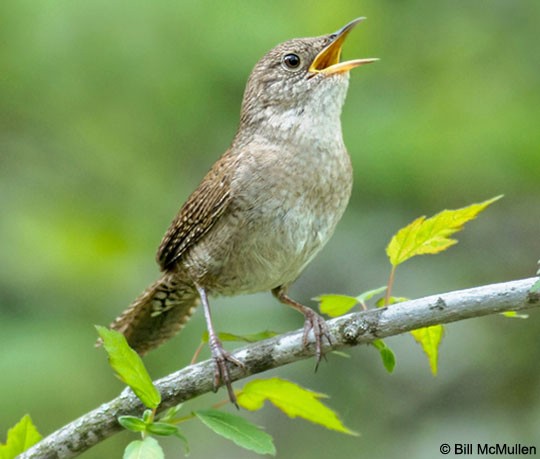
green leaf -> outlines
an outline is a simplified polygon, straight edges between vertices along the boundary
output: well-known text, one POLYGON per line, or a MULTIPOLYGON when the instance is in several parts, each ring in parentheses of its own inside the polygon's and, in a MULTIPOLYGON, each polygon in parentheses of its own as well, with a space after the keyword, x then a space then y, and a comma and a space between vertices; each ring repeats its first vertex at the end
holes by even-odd
POLYGON ((420 329, 414 330, 410 332, 414 338, 422 347, 428 358, 431 370, 433 375, 437 374, 438 353, 438 349, 443 336, 444 330, 443 325, 436 325, 432 326, 426 327, 420 329))
POLYGON ((291 418, 300 417, 309 421, 323 426, 329 429, 353 435, 358 434, 345 427, 342 423, 335 412, 322 403, 319 399, 328 397, 325 395, 311 391, 289 381, 278 378, 272 378, 268 379, 258 379, 251 381, 245 385, 237 397, 238 404, 246 409, 253 411, 261 409, 267 399, 291 418))
POLYGON ((388 286, 383 286, 378 288, 370 290, 369 290, 357 296, 356 298, 359 303, 365 306, 365 303, 375 296, 380 294, 386 291, 387 287, 388 286))
POLYGON ((194 413, 204 424, 216 433, 234 442, 239 446, 253 451, 260 454, 268 454, 275 455, 276 452, 272 437, 255 425, 243 418, 239 416, 215 410, 201 410, 194 413))
POLYGON ((384 366, 386 370, 390 373, 392 373, 395 367, 395 356, 393 352, 386 344, 383 340, 377 339, 371 343, 378 349, 384 366))
POLYGON ((109 362, 111 366, 121 380, 130 387, 147 408, 155 408, 161 403, 161 396, 158 390, 154 386, 141 358, 134 350, 130 348, 124 336, 120 333, 100 326, 95 326, 103 342, 103 345, 109 356, 109 362))
POLYGON ((183 402, 179 404, 170 408, 163 414, 159 417, 159 421, 164 422, 169 422, 173 420, 177 417, 183 406, 183 402))
POLYGON ((143 420, 145 424, 149 424, 152 422, 153 422, 155 414, 154 414, 153 410, 149 409, 146 409, 143 413, 142 420, 143 420))
POLYGON ((122 459, 164 459, 164 454, 162 449, 158 442, 153 438, 148 436, 142 440, 137 440, 130 443, 126 448, 122 459))
POLYGON ((529 318, 529 315, 527 314, 518 313, 517 311, 507 311, 500 313, 500 314, 508 318, 527 319, 529 318))
POLYGON ((160 422, 149 423, 146 429, 146 431, 152 434, 163 436, 167 436, 176 435, 178 431, 178 427, 174 425, 168 423, 160 422))
POLYGON ((457 241, 448 237, 464 228, 464 224, 473 219, 488 206, 502 197, 502 195, 486 201, 455 210, 445 210, 428 219, 424 216, 420 217, 394 235, 387 247, 386 251, 392 265, 397 266, 413 256, 425 254, 436 254, 457 243, 457 241))
POLYGON ((355 297, 338 294, 327 294, 321 295, 312 299, 319 302, 319 311, 331 317, 335 317, 343 315, 350 311, 356 304, 360 303, 364 309, 366 306, 366 302, 374 296, 383 292, 386 290, 386 286, 364 292, 355 297))
POLYGON ((131 431, 136 432, 143 432, 147 429, 147 424, 141 419, 137 417, 133 416, 126 415, 118 417, 118 421, 121 426, 131 431))
MULTIPOLYGON (((247 343, 255 342, 270 338, 278 335, 278 333, 270 330, 266 330, 261 332, 250 334, 239 335, 226 332, 219 332, 218 337, 221 341, 244 342, 249 342, 247 343)), ((206 330, 201 337, 202 342, 207 343, 209 338, 208 332, 206 330)))
POLYGON ((20 421, 8 430, 6 444, 0 444, 0 459, 12 459, 22 453, 41 440, 42 437, 34 425, 29 415, 24 415, 20 421))
POLYGON ((392 373, 395 367, 395 356, 393 352, 390 348, 386 347, 380 350, 380 355, 384 366, 386 370, 390 373, 392 373))
POLYGON ((180 431, 180 429, 177 429, 175 436, 182 441, 184 448, 185 452, 185 456, 188 456, 190 453, 190 449, 189 444, 187 439, 180 431))
POLYGON ((320 312, 327 315, 331 317, 335 317, 340 316, 346 313, 355 306, 358 302, 357 298, 345 295, 335 294, 325 294, 312 299, 319 302, 319 308, 320 312))

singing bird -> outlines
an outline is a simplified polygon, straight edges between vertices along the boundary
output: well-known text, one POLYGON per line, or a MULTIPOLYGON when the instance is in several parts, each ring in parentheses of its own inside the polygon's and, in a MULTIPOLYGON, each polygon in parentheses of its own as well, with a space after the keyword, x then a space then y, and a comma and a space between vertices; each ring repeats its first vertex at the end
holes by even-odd
POLYGON ((323 355, 323 339, 330 341, 324 319, 311 309, 289 298, 286 291, 330 238, 348 203, 353 182, 350 158, 344 145, 340 118, 348 87, 350 69, 378 60, 373 58, 340 61, 342 46, 349 33, 363 18, 357 18, 334 33, 317 37, 293 39, 279 44, 262 57, 251 72, 244 93, 238 129, 230 147, 216 162, 184 204, 168 229, 158 249, 157 260, 161 269, 161 277, 144 291, 112 324, 111 328, 122 332, 131 346, 141 355, 163 343, 177 333, 189 319, 198 304, 202 303, 209 336, 209 344, 215 364, 214 389, 226 385, 231 402, 236 403, 227 364, 244 365, 223 348, 213 325, 208 297, 216 295, 238 295, 270 290, 279 301, 296 309, 305 316, 304 347, 309 345, 309 333, 313 331, 317 364, 323 355))

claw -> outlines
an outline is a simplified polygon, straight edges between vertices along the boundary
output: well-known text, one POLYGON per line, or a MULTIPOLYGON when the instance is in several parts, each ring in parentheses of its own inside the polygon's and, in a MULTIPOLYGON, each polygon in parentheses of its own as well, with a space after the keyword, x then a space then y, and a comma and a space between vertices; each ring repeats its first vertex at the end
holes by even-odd
POLYGON ((242 369, 245 369, 245 365, 240 361, 234 357, 227 351, 223 347, 220 341, 217 338, 210 341, 210 346, 215 366, 214 374, 213 389, 216 393, 221 385, 226 386, 230 401, 239 409, 237 402, 236 396, 234 392, 227 362, 231 363, 242 369))
POLYGON ((303 343, 304 347, 307 349, 309 333, 312 329, 315 338, 316 360, 315 372, 316 372, 323 357, 326 359, 323 349, 323 341, 325 338, 329 345, 332 345, 332 343, 328 328, 324 319, 314 311, 306 307, 303 311, 305 318, 304 326, 303 343))
POLYGON ((302 313, 305 317, 303 338, 303 344, 304 348, 308 348, 309 338, 309 332, 313 330, 315 341, 315 350, 316 362, 315 371, 317 371, 319 364, 323 357, 326 358, 323 351, 323 341, 325 338, 329 345, 332 345, 331 338, 324 318, 311 309, 293 300, 286 295, 284 287, 279 287, 271 291, 279 301, 292 307, 302 313))

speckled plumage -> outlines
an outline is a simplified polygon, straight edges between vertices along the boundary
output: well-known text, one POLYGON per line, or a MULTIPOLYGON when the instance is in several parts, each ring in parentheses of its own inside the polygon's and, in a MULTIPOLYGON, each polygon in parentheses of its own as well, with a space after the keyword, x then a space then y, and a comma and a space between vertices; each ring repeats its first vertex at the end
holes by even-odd
POLYGON ((163 273, 162 278, 147 289, 111 326, 123 332, 132 346, 141 354, 153 348, 177 332, 192 312, 202 291, 210 295, 234 295, 272 290, 280 300, 300 309, 304 306, 292 304, 284 292, 330 238, 347 205, 352 188, 352 168, 342 137, 340 117, 348 86, 349 71, 324 74, 310 68, 317 56, 330 48, 345 28, 337 33, 319 37, 290 40, 275 47, 258 62, 249 77, 243 100, 239 128, 230 147, 211 169, 188 199, 166 233, 158 250, 157 259, 163 273), (284 57, 292 53, 300 58, 300 65, 293 69, 284 64, 284 57))

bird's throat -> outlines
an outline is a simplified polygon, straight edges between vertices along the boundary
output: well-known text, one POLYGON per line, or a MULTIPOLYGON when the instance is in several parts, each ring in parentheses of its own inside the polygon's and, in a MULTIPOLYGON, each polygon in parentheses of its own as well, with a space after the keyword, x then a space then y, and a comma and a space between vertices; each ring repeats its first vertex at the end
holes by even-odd
POLYGON ((348 75, 336 75, 329 77, 322 76, 319 81, 310 82, 308 91, 297 104, 283 105, 250 106, 247 111, 243 108, 241 122, 233 144, 245 144, 253 142, 259 143, 263 142, 278 145, 290 145, 312 147, 314 143, 322 146, 342 144, 341 115, 348 87, 348 75))

